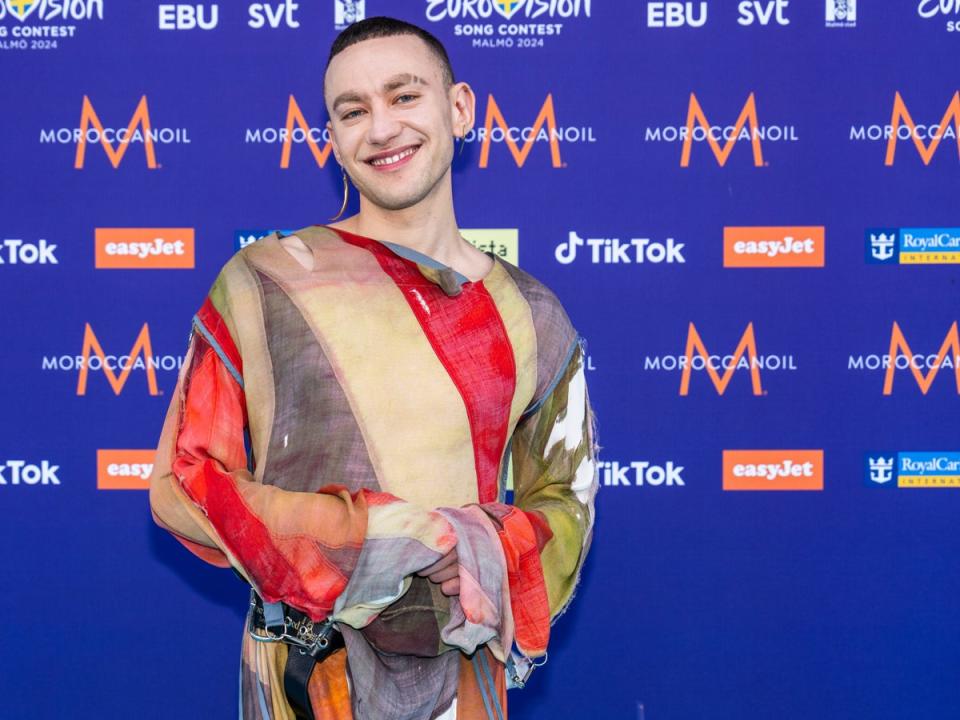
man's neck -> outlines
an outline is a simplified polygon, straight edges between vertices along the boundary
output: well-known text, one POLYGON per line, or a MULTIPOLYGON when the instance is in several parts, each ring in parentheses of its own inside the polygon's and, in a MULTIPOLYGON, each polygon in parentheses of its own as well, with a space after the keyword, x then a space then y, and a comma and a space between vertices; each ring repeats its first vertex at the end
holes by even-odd
POLYGON ((390 210, 378 207, 361 196, 359 213, 333 225, 349 232, 383 241, 387 241, 408 247, 446 264, 452 264, 463 252, 452 201, 452 193, 441 191, 426 198, 416 205, 402 210, 390 210))

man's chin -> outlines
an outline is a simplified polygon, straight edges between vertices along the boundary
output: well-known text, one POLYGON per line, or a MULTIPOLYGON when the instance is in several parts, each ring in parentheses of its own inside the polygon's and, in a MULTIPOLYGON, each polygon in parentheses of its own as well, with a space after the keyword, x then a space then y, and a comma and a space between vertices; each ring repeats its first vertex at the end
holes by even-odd
POLYGON ((360 188, 360 192, 366 200, 380 208, 391 211, 395 211, 404 210, 414 206, 423 200, 428 193, 426 192, 395 194, 386 194, 373 192, 360 188))

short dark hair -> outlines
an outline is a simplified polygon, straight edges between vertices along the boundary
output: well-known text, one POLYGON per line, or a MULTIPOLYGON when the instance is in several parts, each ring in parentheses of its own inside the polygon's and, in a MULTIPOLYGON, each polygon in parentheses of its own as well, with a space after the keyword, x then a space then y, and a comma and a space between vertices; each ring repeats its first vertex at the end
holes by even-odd
POLYGON ((325 72, 333 58, 348 47, 366 40, 403 35, 414 35, 422 40, 439 61, 445 86, 449 87, 455 82, 453 70, 445 47, 433 34, 422 28, 402 20, 383 16, 374 16, 347 26, 334 40, 326 63, 325 72))

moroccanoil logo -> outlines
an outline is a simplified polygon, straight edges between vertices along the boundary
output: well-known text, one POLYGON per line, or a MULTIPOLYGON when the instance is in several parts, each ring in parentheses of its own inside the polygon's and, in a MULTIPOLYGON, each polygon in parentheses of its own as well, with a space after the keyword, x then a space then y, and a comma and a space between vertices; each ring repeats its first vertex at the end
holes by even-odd
POLYGON ((822 450, 724 450, 723 455, 723 490, 824 490, 824 459, 822 450))
POLYGON ((753 323, 748 323, 733 352, 721 355, 710 352, 693 322, 689 326, 684 355, 663 354, 644 357, 643 370, 668 371, 681 371, 681 378, 679 395, 689 396, 693 373, 705 373, 719 395, 723 395, 737 370, 747 370, 753 395, 765 395, 761 380, 761 371, 794 371, 798 369, 795 357, 790 354, 759 354, 753 323))
POLYGON ((76 144, 74 168, 84 169, 88 144, 100 144, 113 168, 118 168, 129 148, 134 143, 143 145, 147 168, 154 169, 161 167, 157 160, 155 144, 190 144, 187 128, 154 127, 151 121, 146 95, 141 97, 126 127, 105 126, 88 96, 83 95, 79 126, 42 129, 40 133, 40 144, 76 144))
POLYGON ((99 269, 193 269, 195 262, 194 254, 195 242, 194 228, 95 228, 95 267, 99 269))
POLYGON ((120 395, 134 370, 145 373, 149 394, 155 396, 160 394, 157 381, 157 371, 176 372, 183 364, 183 356, 154 354, 148 324, 144 323, 128 352, 121 354, 106 351, 90 323, 85 323, 80 354, 46 355, 42 357, 42 370, 49 371, 78 372, 76 393, 81 396, 86 395, 91 373, 103 375, 115 395, 120 395))
POLYGON ((250 144, 281 145, 280 168, 289 170, 294 145, 306 145, 318 167, 323 168, 328 160, 332 150, 329 133, 326 127, 310 124, 294 95, 290 94, 288 98, 284 126, 268 126, 256 128, 246 128, 244 142, 250 144))
POLYGON ((480 142, 479 168, 488 168, 492 144, 505 144, 517 168, 523 168, 536 143, 546 143, 549 148, 551 167, 555 168, 566 167, 561 158, 560 144, 591 143, 596 142, 593 126, 562 126, 558 124, 552 93, 548 93, 537 115, 532 124, 523 126, 510 124, 493 95, 488 96, 483 126, 471 129, 466 135, 465 142, 480 142))
POLYGON ((924 165, 929 165, 941 142, 955 143, 960 153, 960 91, 955 92, 939 122, 930 124, 916 122, 910 112, 901 94, 897 90, 894 97, 890 124, 882 125, 851 125, 850 141, 886 142, 885 166, 893 166, 899 142, 911 140, 924 165))
POLYGON ((736 120, 732 125, 712 125, 694 92, 690 94, 686 122, 684 126, 668 125, 645 128, 645 142, 682 142, 680 166, 689 168, 693 151, 693 144, 706 142, 719 166, 724 167, 738 141, 746 141, 751 146, 753 165, 757 167, 765 165, 762 142, 795 142, 799 140, 795 125, 766 125, 760 123, 755 95, 751 92, 744 103, 736 120))
POLYGON ((775 227, 745 227, 729 226, 724 228, 724 267, 756 268, 769 267, 823 267, 825 262, 824 234, 826 229, 822 226, 775 227))
POLYGON ((97 449, 97 489, 102 490, 149 490, 149 479, 154 466, 155 450, 103 449, 97 449))
POLYGON ((960 392, 960 337, 956 320, 949 328, 939 349, 935 352, 918 352, 909 344, 903 331, 897 322, 893 323, 888 353, 884 355, 850 355, 848 361, 848 370, 884 371, 883 395, 892 395, 897 371, 909 370, 923 395, 927 394, 940 370, 944 369, 954 375, 958 395, 960 392))

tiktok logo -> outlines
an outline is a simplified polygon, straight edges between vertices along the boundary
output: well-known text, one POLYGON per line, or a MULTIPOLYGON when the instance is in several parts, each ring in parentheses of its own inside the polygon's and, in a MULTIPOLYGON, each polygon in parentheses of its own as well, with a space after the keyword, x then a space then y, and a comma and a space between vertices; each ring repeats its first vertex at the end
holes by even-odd
POLYGON ((588 246, 591 264, 599 264, 686 263, 682 253, 685 243, 675 243, 674 238, 668 238, 663 242, 654 242, 647 238, 633 238, 628 241, 622 241, 618 238, 580 238, 575 231, 570 231, 567 240, 555 247, 555 259, 562 264, 571 264, 576 260, 578 248, 588 246))

